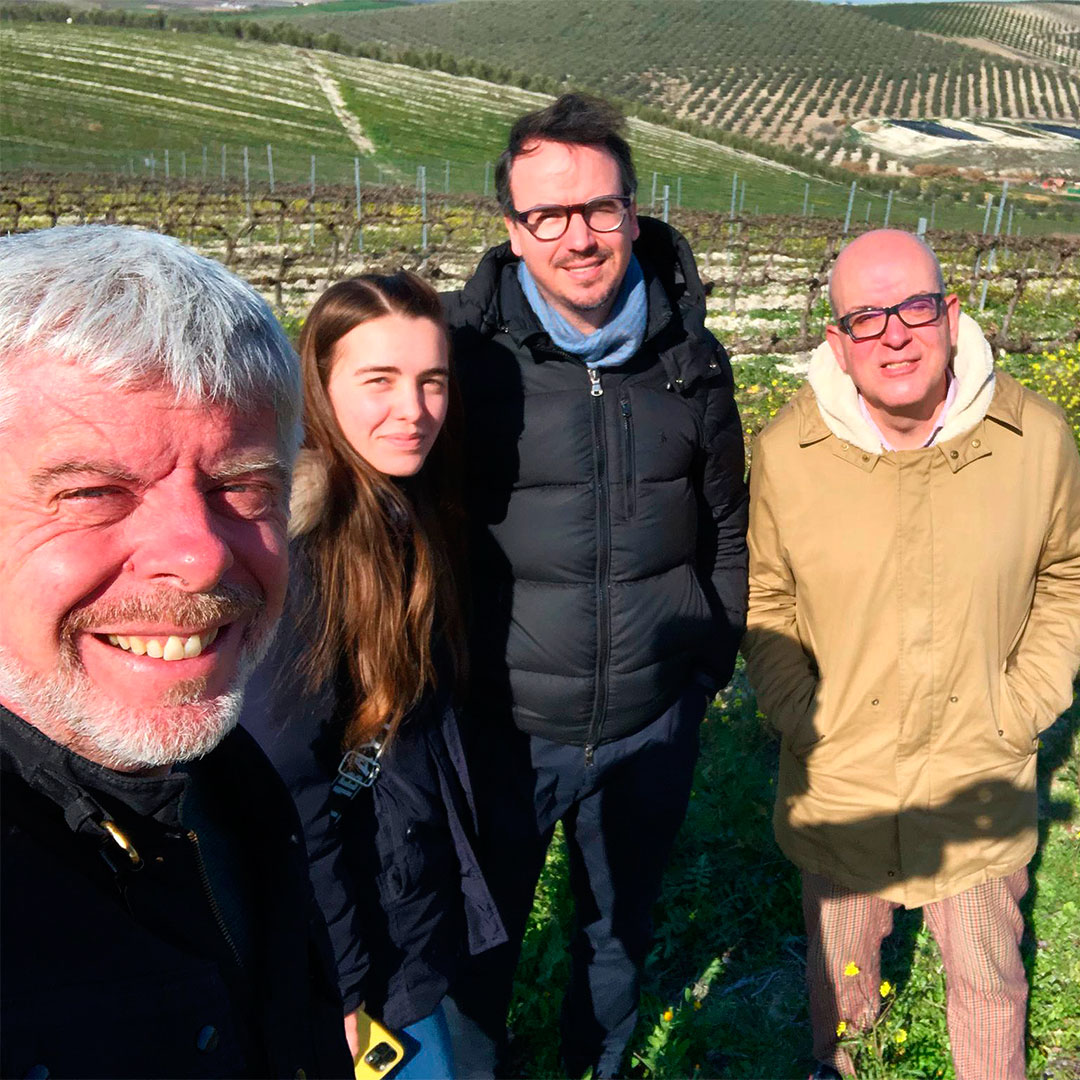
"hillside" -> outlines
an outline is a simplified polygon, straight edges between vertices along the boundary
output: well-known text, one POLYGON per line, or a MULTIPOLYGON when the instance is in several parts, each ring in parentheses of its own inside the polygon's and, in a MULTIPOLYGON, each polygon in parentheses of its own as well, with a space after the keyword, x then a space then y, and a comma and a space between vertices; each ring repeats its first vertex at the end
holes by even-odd
MULTIPOLYGON (((359 158, 362 182, 415 183, 417 166, 426 166, 430 191, 491 191, 490 172, 514 117, 549 100, 543 94, 438 72, 283 45, 236 40, 228 37, 41 22, 13 22, 0 28, 5 106, 0 121, 4 168, 97 169, 141 176, 188 178, 242 180, 243 148, 248 147, 249 181, 259 187, 269 182, 266 144, 271 144, 277 182, 309 183, 311 155, 315 155, 318 183, 353 183, 355 158, 359 158)), ((631 133, 642 181, 642 202, 651 206, 655 171, 657 200, 668 184, 671 206, 726 208, 737 172, 739 205, 760 212, 799 211, 805 200, 819 213, 844 213, 846 188, 681 132, 634 119, 631 133)))
POLYGON ((907 29, 936 34, 994 53, 1039 61, 1059 63, 1067 67, 1080 68, 1080 2, 1007 4, 997 3, 905 3, 872 5, 865 10, 867 16, 907 29))
MULTIPOLYGON (((317 32, 336 32, 343 40, 395 50, 424 50, 440 52, 453 69, 484 76, 506 67, 542 80, 545 89, 577 84, 663 109, 672 117, 686 117, 779 144, 807 149, 836 142, 853 119, 879 117, 990 117, 1073 122, 1080 114, 1080 70, 1045 62, 1044 52, 1075 47, 1066 18, 1037 17, 1025 10, 1036 5, 959 5, 989 12, 967 12, 963 33, 1016 38, 1012 25, 1024 25, 1024 55, 987 52, 947 38, 951 5, 893 4, 887 10, 785 0, 546 0, 528 5, 501 0, 458 0, 452 3, 353 14, 314 12, 289 20, 317 32)), ((1038 6, 1070 12, 1071 4, 1038 6)))

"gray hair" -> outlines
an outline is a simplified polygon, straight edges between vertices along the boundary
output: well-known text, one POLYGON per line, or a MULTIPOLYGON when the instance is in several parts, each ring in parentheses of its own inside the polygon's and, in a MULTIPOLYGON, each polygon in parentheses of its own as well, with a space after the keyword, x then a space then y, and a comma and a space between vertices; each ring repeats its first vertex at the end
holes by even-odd
POLYGON ((42 351, 75 363, 119 389, 165 384, 174 390, 178 400, 216 402, 244 409, 269 405, 275 409, 280 447, 289 461, 294 456, 302 436, 302 390, 297 356, 267 304, 253 289, 216 262, 193 252, 174 238, 122 225, 59 226, 0 239, 0 427, 9 419, 12 397, 11 360, 24 353, 42 351))

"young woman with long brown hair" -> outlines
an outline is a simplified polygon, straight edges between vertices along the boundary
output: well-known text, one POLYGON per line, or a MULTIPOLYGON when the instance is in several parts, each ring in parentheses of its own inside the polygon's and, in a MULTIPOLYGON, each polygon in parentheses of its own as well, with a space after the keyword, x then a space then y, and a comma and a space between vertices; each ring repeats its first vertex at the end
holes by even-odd
POLYGON ((466 764, 452 699, 453 683, 464 675, 463 629, 459 605, 461 521, 456 489, 457 420, 445 325, 438 297, 421 279, 403 271, 391 276, 365 275, 334 284, 315 304, 301 332, 300 349, 305 388, 305 447, 293 478, 290 603, 273 649, 252 681, 243 718, 291 789, 304 826, 315 892, 330 929, 344 1002, 346 1029, 355 1055, 358 1009, 405 1034, 416 1053, 394 1077, 454 1076, 450 1036, 441 1004, 464 951, 481 952, 506 938, 473 852, 474 814, 466 764))

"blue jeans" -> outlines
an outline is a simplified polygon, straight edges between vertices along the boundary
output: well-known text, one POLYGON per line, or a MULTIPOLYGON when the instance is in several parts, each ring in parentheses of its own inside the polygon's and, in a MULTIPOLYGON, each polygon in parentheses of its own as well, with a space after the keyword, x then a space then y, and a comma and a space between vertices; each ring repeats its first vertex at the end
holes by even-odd
POLYGON ((402 1041, 406 1049, 406 1060, 399 1070, 391 1074, 394 1080, 454 1080, 455 1075, 450 1033, 442 1003, 429 1016, 404 1028, 402 1041))

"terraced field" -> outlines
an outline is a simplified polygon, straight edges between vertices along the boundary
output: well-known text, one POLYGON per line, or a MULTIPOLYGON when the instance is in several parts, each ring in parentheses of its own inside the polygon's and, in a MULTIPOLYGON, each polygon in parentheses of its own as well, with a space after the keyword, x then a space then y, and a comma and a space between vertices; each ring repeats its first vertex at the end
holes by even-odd
POLYGON ((1009 5, 997 3, 938 3, 917 4, 883 4, 868 7, 866 15, 903 28, 932 33, 960 40, 977 48, 1008 52, 1018 56, 1040 61, 1051 61, 1075 68, 1080 67, 1080 3, 1064 3, 1009 5))
POLYGON ((71 167, 73 157, 112 171, 134 163, 141 172, 147 155, 155 154, 163 171, 165 149, 172 149, 171 169, 180 175, 182 154, 189 173, 202 170, 202 146, 208 146, 210 176, 220 169, 222 144, 226 146, 226 168, 237 169, 239 147, 272 144, 282 169, 299 171, 311 154, 346 159, 354 147, 297 49, 136 30, 113 30, 50 24, 16 24, 0 31, 0 50, 3 56, 3 165, 8 170, 24 162, 52 168, 71 167))
POLYGON ((546 88, 575 83, 659 107, 669 114, 786 145, 803 146, 832 140, 851 120, 863 117, 970 116, 1062 120, 1080 117, 1080 73, 1074 68, 1034 62, 1037 53, 1075 46, 1061 19, 1028 17, 1025 5, 969 5, 993 10, 989 14, 969 13, 971 26, 1002 37, 1024 33, 1026 55, 993 54, 915 29, 945 28, 949 12, 920 16, 921 5, 890 5, 890 16, 876 16, 873 8, 808 3, 801 0, 588 0, 547 0, 527 18, 520 4, 482 0, 459 0, 455 3, 358 14, 313 13, 293 21, 314 31, 339 33, 343 41, 395 49, 430 50, 468 71, 507 67, 545 80, 546 88), (991 15, 1005 11, 1000 31, 991 15))
MULTIPOLYGON (((429 190, 483 192, 512 118, 549 100, 545 95, 465 77, 288 46, 209 36, 55 23, 12 23, 0 28, 5 106, 0 127, 4 169, 74 170, 91 168, 128 175, 208 179, 241 180, 243 147, 249 147, 249 182, 260 191, 269 183, 266 143, 272 144, 276 181, 307 182, 314 153, 319 183, 352 183, 355 157, 360 159, 362 183, 414 182, 418 164, 427 167, 429 190)), ((812 205, 816 214, 843 214, 848 189, 688 134, 633 120, 632 139, 642 180, 641 200, 652 205, 652 173, 657 173, 657 209, 667 184, 670 204, 716 209, 729 206, 735 186, 739 209, 790 213, 812 205)), ((923 209, 897 200, 895 213, 913 221, 923 209)), ((884 197, 872 195, 879 221, 884 197)), ((968 211, 963 223, 971 226, 975 213, 968 211)))

